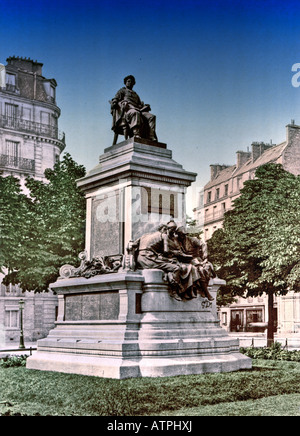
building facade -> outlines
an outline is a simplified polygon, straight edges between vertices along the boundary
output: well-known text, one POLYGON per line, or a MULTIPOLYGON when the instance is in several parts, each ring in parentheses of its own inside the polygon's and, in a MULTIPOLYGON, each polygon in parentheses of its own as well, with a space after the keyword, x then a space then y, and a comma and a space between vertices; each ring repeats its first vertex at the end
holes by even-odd
MULTIPOLYGON (((296 175, 300 175, 300 127, 293 122, 286 126, 286 140, 277 145, 254 142, 251 146, 251 150, 236 152, 236 163, 232 165, 211 165, 211 176, 210 180, 199 194, 197 206, 194 210, 194 217, 199 225, 203 230, 203 239, 208 240, 217 229, 222 228, 224 213, 232 208, 234 200, 240 195, 240 191, 246 181, 254 178, 256 169, 261 166, 268 163, 281 163, 284 169, 296 175)), ((263 329, 268 321, 268 312, 266 308, 266 297, 251 300, 240 298, 228 308, 222 308, 220 312, 221 322, 226 329, 230 331, 254 331, 263 329)), ((300 297, 296 294, 290 293, 285 297, 278 297, 275 301, 274 309, 277 315, 278 325, 278 333, 300 332, 300 297)))
MULTIPOLYGON (((227 307, 220 307, 219 314, 221 324, 224 329, 230 332, 263 332, 267 329, 268 309, 268 301, 263 295, 258 297, 247 297, 249 298, 236 297, 236 302, 227 307)), ((275 319, 277 319, 277 297, 274 297, 274 303, 275 319)))
POLYGON ((18 176, 23 181, 26 176, 31 176, 39 180, 44 180, 44 172, 46 168, 52 168, 65 147, 64 135, 58 129, 58 119, 60 115, 60 110, 56 103, 56 79, 46 79, 42 74, 42 64, 26 58, 11 57, 7 59, 7 64, 4 68, 5 74, 5 83, 1 82, 0 95, 0 170, 3 176, 8 175, 18 176))
MULTIPOLYGON (((57 84, 55 79, 48 79, 43 76, 42 71, 43 64, 28 58, 13 57, 6 59, 7 65, 0 64, 0 175, 3 177, 12 175, 19 178, 25 193, 25 178, 29 176, 41 181, 45 181, 44 171, 48 168, 53 168, 65 146, 64 134, 58 130, 58 121, 61 112, 56 103, 56 90, 57 84)), ((17 342, 20 332, 20 322, 19 303, 20 299, 25 299, 24 316, 24 333, 26 341, 33 341, 46 335, 50 329, 54 326, 57 303, 57 298, 51 293, 36 294, 28 292, 24 293, 16 286, 3 286, 0 276, 0 340, 6 343, 17 342)))
POLYGON ((251 146, 251 151, 237 151, 236 156, 236 163, 231 166, 215 164, 210 166, 211 170, 211 176, 210 180, 205 186, 203 191, 199 194, 197 207, 194 210, 194 217, 203 229, 205 240, 209 240, 215 230, 222 227, 224 213, 233 207, 233 201, 240 195, 240 191, 246 181, 255 177, 255 172, 257 168, 267 163, 278 163, 282 164, 284 169, 296 175, 300 174, 300 126, 293 124, 289 124, 286 128, 286 140, 280 144, 277 145, 253 142, 251 146))

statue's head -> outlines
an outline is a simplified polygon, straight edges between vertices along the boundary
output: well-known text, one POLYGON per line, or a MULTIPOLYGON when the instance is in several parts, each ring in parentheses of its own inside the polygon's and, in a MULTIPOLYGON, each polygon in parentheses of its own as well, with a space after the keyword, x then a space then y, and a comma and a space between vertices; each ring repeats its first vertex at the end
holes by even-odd
POLYGON ((172 235, 173 235, 177 227, 177 224, 173 221, 175 220, 170 220, 167 224, 168 233, 172 235))
POLYGON ((177 228, 176 233, 177 235, 180 240, 184 240, 187 234, 186 228, 181 226, 177 228))
POLYGON ((136 78, 132 75, 129 75, 125 77, 124 79, 124 83, 125 85, 127 81, 129 78, 132 82, 132 86, 134 86, 136 82, 135 79, 136 78))
POLYGON ((161 232, 162 233, 166 233, 167 231, 167 225, 163 224, 162 224, 158 226, 157 230, 161 232))

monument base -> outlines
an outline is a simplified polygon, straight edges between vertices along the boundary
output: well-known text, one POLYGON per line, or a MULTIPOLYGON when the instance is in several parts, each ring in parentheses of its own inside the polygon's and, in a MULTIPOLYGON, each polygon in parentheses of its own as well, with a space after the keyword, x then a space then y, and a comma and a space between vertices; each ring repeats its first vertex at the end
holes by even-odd
POLYGON ((45 352, 39 352, 38 356, 29 358, 27 368, 48 371, 52 371, 66 373, 72 373, 91 376, 97 376, 106 378, 121 379, 143 377, 164 377, 184 375, 191 375, 207 373, 231 372, 243 369, 250 369, 249 358, 238 353, 229 353, 219 354, 215 356, 199 356, 192 358, 145 358, 141 359, 125 360, 118 358, 105 358, 83 355, 85 356, 58 353, 52 354, 45 352))
POLYGON ((199 296, 189 301, 178 301, 170 297, 167 284, 162 280, 162 270, 144 270, 135 272, 122 272, 96 276, 90 279, 80 278, 59 280, 50 287, 58 293, 59 303, 59 311, 57 325, 46 338, 38 341, 38 349, 27 361, 27 368, 121 379, 132 377, 156 377, 233 371, 251 368, 251 359, 239 353, 239 343, 237 339, 229 337, 225 330, 220 327, 216 309, 216 293, 223 281, 218 279, 211 280, 209 290, 214 298, 213 302, 199 296))

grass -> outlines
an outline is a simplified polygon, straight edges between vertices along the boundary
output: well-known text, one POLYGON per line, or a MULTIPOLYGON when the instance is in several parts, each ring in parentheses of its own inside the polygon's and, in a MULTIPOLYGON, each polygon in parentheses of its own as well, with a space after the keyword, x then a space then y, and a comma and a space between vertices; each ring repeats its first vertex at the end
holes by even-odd
POLYGON ((288 395, 283 395, 267 397, 254 400, 250 400, 235 402, 218 403, 219 404, 182 409, 162 414, 162 416, 197 416, 300 416, 300 394, 292 394, 288 395))
POLYGON ((253 370, 225 373, 157 378, 145 378, 122 380, 113 380, 94 377, 30 370, 23 367, 0 368, 0 414, 42 415, 111 416, 156 416, 164 414, 178 416, 220 414, 230 415, 236 412, 240 414, 254 412, 260 413, 264 406, 271 414, 271 410, 287 410, 285 401, 293 400, 295 405, 294 412, 299 409, 300 399, 300 362, 292 362, 255 360, 253 370), (275 406, 276 401, 283 404, 275 406))

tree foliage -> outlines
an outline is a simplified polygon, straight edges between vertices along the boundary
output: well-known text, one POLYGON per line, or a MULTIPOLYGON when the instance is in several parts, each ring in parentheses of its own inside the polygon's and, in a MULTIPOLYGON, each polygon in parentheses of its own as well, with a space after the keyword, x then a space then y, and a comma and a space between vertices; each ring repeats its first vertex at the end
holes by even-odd
POLYGON ((29 219, 29 200, 22 192, 22 191, 19 179, 11 176, 6 177, 0 177, 0 272, 8 271, 12 271, 19 260, 24 240, 24 230, 28 227, 29 219))
POLYGON ((203 232, 203 231, 197 224, 197 220, 192 218, 188 215, 186 217, 186 225, 187 231, 191 237, 192 236, 195 237, 200 238, 203 232))
MULTIPOLYGON (((18 216, 19 226, 11 227, 6 220, 4 224, 3 231, 0 236, 1 240, 2 264, 9 269, 3 283, 18 283, 23 290, 31 290, 39 292, 47 289, 50 283, 56 280, 59 269, 63 264, 68 263, 76 264, 78 260, 78 253, 84 249, 85 211, 85 197, 76 185, 76 180, 85 175, 85 168, 75 163, 69 154, 65 154, 62 160, 56 163, 53 170, 49 169, 45 171, 46 183, 30 178, 26 178, 26 187, 29 191, 29 197, 24 196, 20 191, 15 193, 15 202, 7 196, 7 203, 11 210, 11 214, 18 216), (10 239, 3 245, 5 228, 9 228, 10 239)), ((1 204, 0 214, 6 213, 1 204)), ((3 184, 7 184, 6 178, 1 178, 3 184)), ((18 183, 14 181, 13 186, 18 183)))

